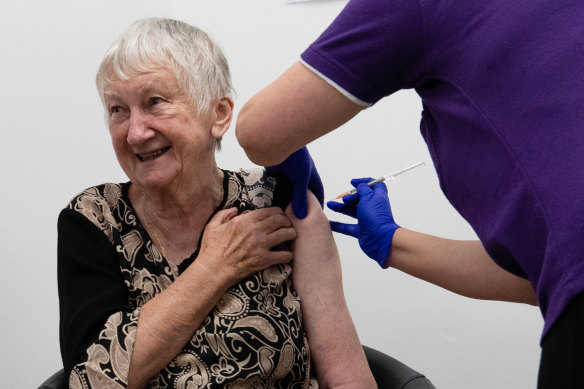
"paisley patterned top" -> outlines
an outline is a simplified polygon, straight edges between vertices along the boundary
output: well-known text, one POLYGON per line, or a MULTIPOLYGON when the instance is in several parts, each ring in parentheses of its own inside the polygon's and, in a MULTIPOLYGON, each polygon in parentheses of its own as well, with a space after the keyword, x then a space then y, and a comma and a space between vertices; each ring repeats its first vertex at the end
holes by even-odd
MULTIPOLYGON (((141 306, 168 287, 196 258, 199 250, 177 267, 163 257, 139 221, 128 197, 130 183, 120 184, 105 184, 87 189, 75 197, 60 214, 58 243, 61 351, 66 371, 71 371, 69 388, 126 388, 129 365, 141 306)), ((291 268, 288 264, 273 266, 251 276, 229 289, 177 356, 148 383, 148 388, 318 388, 301 315, 299 298, 291 283, 291 268)), ((224 171, 224 199, 218 210, 237 206, 240 213, 259 208, 275 205, 284 206, 287 200, 281 193, 274 177, 268 177, 262 169, 236 172, 224 171)))

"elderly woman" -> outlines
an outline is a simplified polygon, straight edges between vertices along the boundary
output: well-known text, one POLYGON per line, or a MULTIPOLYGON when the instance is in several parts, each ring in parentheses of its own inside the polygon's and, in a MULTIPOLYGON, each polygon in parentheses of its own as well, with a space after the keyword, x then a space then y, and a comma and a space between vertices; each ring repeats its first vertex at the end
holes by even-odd
POLYGON ((135 22, 108 50, 97 73, 97 86, 105 107, 109 130, 118 161, 129 178, 129 183, 97 185, 78 194, 60 214, 58 241, 61 349, 65 370, 70 373, 70 388, 121 388, 125 387, 182 388, 225 387, 230 388, 375 387, 343 296, 339 260, 328 223, 316 199, 311 194, 308 217, 300 221, 289 210, 283 211, 288 201, 286 184, 260 170, 233 172, 217 168, 213 152, 231 123, 233 106, 228 65, 220 49, 201 30, 176 20, 150 19, 135 22))

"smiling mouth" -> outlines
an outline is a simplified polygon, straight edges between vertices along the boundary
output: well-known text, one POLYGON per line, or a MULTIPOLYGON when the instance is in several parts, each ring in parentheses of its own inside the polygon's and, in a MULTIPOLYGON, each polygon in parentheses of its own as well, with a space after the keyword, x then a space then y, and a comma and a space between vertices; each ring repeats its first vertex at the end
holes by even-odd
POLYGON ((167 152, 170 148, 171 147, 165 147, 148 153, 142 154, 136 154, 139 160, 142 161, 147 161, 155 159, 160 156, 167 152))

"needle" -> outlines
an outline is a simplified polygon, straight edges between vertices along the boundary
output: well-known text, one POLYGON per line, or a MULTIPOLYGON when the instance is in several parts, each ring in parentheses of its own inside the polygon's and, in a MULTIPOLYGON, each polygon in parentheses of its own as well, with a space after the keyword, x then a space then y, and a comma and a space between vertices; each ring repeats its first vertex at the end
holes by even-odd
MULTIPOLYGON (((405 168, 393 173, 387 174, 377 179, 371 181, 367 183, 369 187, 372 187, 378 183, 391 180, 395 178, 395 177, 415 168, 426 164, 424 162, 420 162, 405 168)), ((336 199, 339 199, 349 194, 353 194, 357 192, 356 187, 346 192, 337 196, 336 199)))

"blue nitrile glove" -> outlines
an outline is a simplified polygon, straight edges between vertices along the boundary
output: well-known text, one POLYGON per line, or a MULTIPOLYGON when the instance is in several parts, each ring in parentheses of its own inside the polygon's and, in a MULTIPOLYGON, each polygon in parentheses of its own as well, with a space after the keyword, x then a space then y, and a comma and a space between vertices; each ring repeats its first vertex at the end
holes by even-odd
POLYGON ((293 185, 292 206, 295 216, 300 219, 306 218, 307 212, 307 189, 310 189, 323 207, 324 200, 324 192, 322 182, 311 157, 305 146, 292 154, 279 164, 274 166, 266 167, 266 172, 277 175, 281 174, 285 175, 291 180, 293 185))
POLYGON ((360 246, 367 256, 373 259, 383 268, 387 268, 386 260, 390 254, 392 238, 395 232, 400 226, 395 223, 390 207, 387 188, 384 183, 378 183, 371 189, 367 184, 373 178, 361 178, 351 180, 351 184, 357 188, 357 193, 344 196, 341 203, 334 201, 328 201, 327 206, 332 210, 356 218, 359 224, 348 224, 332 221, 330 223, 332 230, 347 235, 357 238, 360 246))

